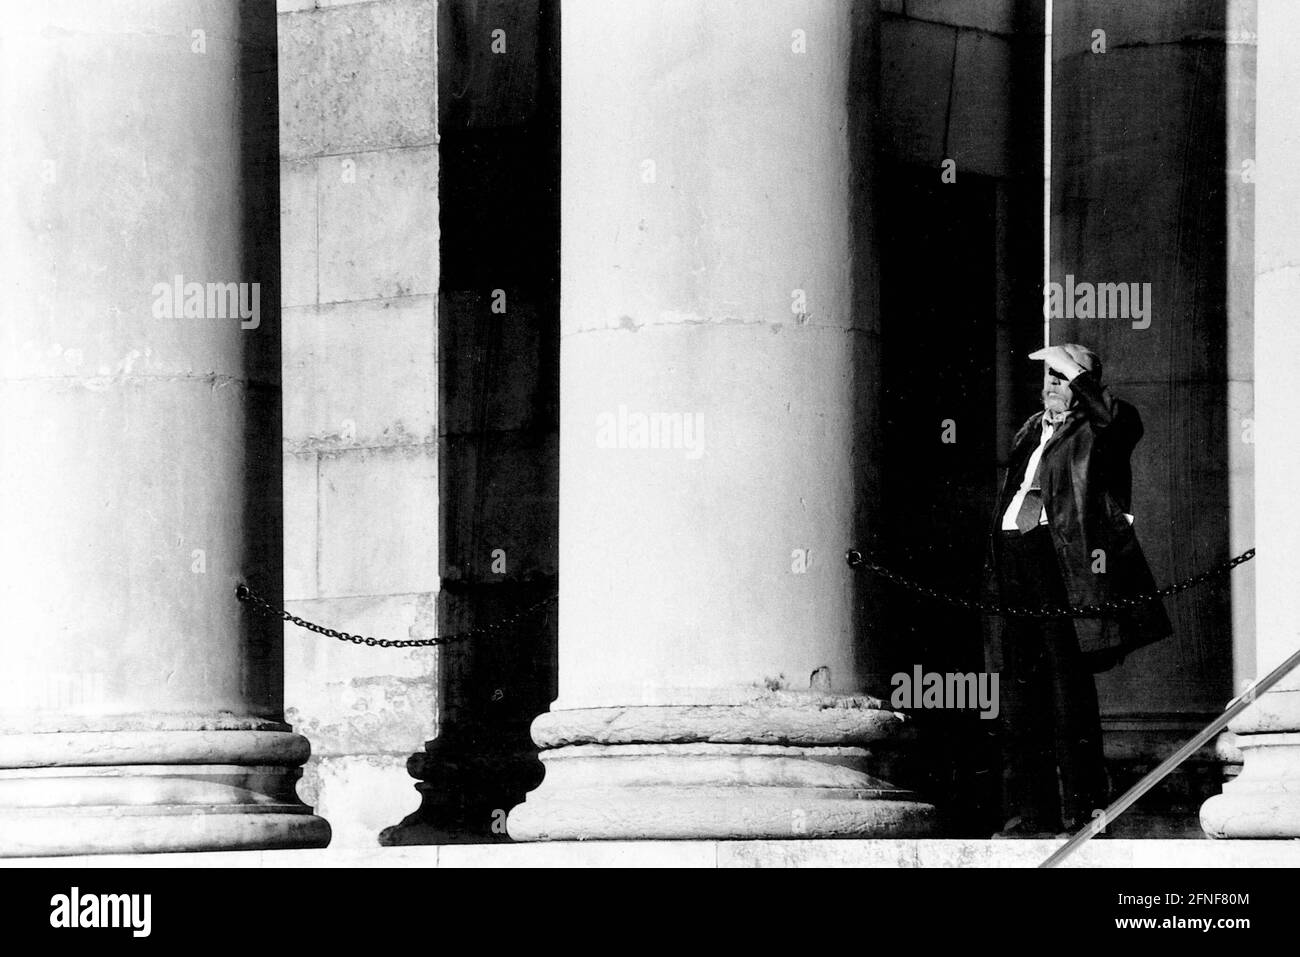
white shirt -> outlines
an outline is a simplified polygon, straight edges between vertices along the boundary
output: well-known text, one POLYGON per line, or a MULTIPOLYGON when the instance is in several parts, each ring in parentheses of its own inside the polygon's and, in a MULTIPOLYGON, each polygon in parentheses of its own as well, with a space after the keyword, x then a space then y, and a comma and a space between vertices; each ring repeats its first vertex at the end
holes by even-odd
MULTIPOLYGON (((1026 466, 1024 478, 1020 487, 1004 513, 1001 525, 1001 530, 1012 531, 1019 529, 1016 520, 1025 497, 1031 487, 1046 444, 1055 432, 1055 426, 1044 416, 1042 420, 1042 430, 1039 444, 1032 454, 1026 466)), ((1047 525, 1045 506, 1040 512, 1039 525, 1047 525)))
MULTIPOLYGON (((1017 531, 1018 527, 1016 520, 1024 499, 1030 489, 1045 447, 1055 432, 1055 426, 1044 417, 1042 421, 1042 432, 1039 445, 1032 454, 1027 464, 1024 478, 1020 487, 1004 513, 1000 529, 1006 531, 1017 531)), ((1044 505, 1039 517, 1039 525, 1046 525, 1048 522, 1044 505)), ((1124 517, 1131 526, 1134 522, 1134 515, 1124 512, 1124 517)))

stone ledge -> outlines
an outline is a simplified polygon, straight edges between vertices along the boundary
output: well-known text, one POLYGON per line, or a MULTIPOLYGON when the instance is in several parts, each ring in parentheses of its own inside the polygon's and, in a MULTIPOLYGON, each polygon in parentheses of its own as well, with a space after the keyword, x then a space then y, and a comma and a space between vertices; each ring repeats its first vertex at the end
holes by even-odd
POLYGON ((746 703, 731 705, 662 705, 550 710, 534 719, 530 730, 535 743, 544 750, 591 744, 609 745, 718 743, 796 746, 835 746, 878 743, 903 739, 908 733, 903 715, 883 708, 877 699, 857 695, 769 694, 746 703))
MULTIPOLYGON (((922 839, 906 840, 604 842, 350 848, 307 850, 212 852, 144 855, 114 855, 0 860, 0 867, 105 868, 244 868, 343 867, 347 868, 522 867, 869 867, 881 868, 1034 867, 1059 846, 1057 841, 995 841, 922 839)), ((1300 840, 1260 841, 1163 840, 1102 840, 1087 843, 1065 866, 1106 868, 1165 867, 1300 867, 1300 840)))

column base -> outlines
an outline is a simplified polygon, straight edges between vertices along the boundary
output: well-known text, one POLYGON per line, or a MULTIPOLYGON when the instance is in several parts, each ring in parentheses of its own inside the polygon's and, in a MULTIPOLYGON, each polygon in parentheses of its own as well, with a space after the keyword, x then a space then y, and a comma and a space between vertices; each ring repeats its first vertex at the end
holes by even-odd
POLYGON ((306 808, 297 813, 269 812, 177 806, 145 809, 116 808, 80 809, 30 814, 0 812, 0 857, 40 857, 115 854, 139 854, 205 851, 234 851, 321 848, 330 844, 330 825, 306 808))
POLYGON ((890 783, 897 745, 906 741, 902 716, 879 708, 872 698, 808 696, 801 701, 790 700, 736 706, 611 708, 556 712, 539 717, 532 728, 546 773, 542 786, 509 814, 507 829, 514 840, 666 840, 912 837, 931 833, 936 827, 935 809, 913 792, 890 783))
POLYGON ((0 733, 0 856, 12 857, 325 847, 330 841, 330 826, 299 800, 294 789, 310 747, 301 735, 276 730, 0 733))
POLYGON ((1230 727, 1236 735, 1235 742, 1242 755, 1242 769, 1235 779, 1225 784, 1222 793, 1211 798, 1201 807, 1200 815, 1201 827, 1209 837, 1223 839, 1300 839, 1300 691, 1288 690, 1264 695, 1230 727))
POLYGON ((1300 732, 1273 734, 1243 735, 1237 740, 1245 758, 1242 770, 1235 780, 1226 784, 1222 793, 1211 798, 1201 807, 1200 818, 1202 828, 1209 837, 1228 839, 1300 839, 1300 732))

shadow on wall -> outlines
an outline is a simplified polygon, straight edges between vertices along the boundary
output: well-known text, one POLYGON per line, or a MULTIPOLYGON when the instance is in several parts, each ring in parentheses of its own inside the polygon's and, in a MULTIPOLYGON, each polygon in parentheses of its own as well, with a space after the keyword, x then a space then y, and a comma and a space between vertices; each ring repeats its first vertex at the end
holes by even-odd
MULTIPOLYGON (((897 165, 884 168, 881 206, 884 381, 884 512, 879 550, 902 573, 952 594, 973 595, 979 583, 998 468, 998 431, 995 187, 988 178, 966 173, 954 184, 942 184, 936 172, 897 165)), ((913 713, 926 758, 920 770, 925 786, 949 817, 948 827, 965 836, 977 836, 997 791, 990 791, 996 769, 993 736, 997 721, 980 719, 976 713, 920 710, 913 713)), ((984 671, 979 617, 876 582, 872 585, 885 588, 885 646, 889 654, 875 693, 888 700, 893 673, 984 671)))
MULTIPOLYGON (((242 211, 240 246, 247 258, 242 272, 260 285, 257 322, 238 337, 247 354, 244 368, 250 369, 245 421, 247 488, 256 492, 245 497, 248 553, 239 564, 267 595, 279 596, 284 594, 281 383, 280 260, 280 219, 264 211, 280 209, 278 67, 275 11, 260 4, 242 2, 239 10, 244 36, 263 38, 261 43, 244 42, 239 45, 243 81, 238 86, 239 104, 242 195, 236 198, 242 211)), ((252 685, 252 698, 259 706, 259 716, 283 720, 283 628, 278 621, 259 615, 245 615, 248 643, 246 680, 252 685)))
MULTIPOLYGON (((556 592, 558 581, 559 131, 559 3, 552 0, 487 5, 470 0, 447 0, 439 5, 439 67, 441 282, 438 307, 441 579, 439 634, 455 633, 497 622, 556 592)), ((556 606, 552 604, 516 625, 440 649, 439 735, 407 763, 422 795, 422 808, 380 837, 384 844, 506 842, 505 813, 541 782, 542 769, 528 731, 533 717, 546 711, 557 692, 556 606)))

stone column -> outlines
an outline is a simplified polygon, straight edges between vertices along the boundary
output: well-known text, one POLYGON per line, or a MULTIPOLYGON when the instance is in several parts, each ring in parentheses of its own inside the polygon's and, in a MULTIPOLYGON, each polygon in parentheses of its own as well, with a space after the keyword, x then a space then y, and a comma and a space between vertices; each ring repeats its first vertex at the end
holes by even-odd
POLYGON ((874 5, 808 0, 771 3, 569 0, 562 15, 562 267, 559 698, 532 726, 546 771, 544 782, 507 821, 515 840, 909 835, 926 831, 933 809, 891 782, 890 753, 904 737, 901 718, 865 694, 871 675, 867 585, 843 560, 846 548, 863 541, 876 475, 877 322, 869 193, 875 35, 874 5))
MULTIPOLYGON (((1289 170, 1300 143, 1300 122, 1293 103, 1300 67, 1293 54, 1300 37, 1300 7, 1283 0, 1259 0, 1256 97, 1255 202, 1255 472, 1256 514, 1265 520, 1256 523, 1256 677, 1264 676, 1300 646, 1300 595, 1295 588, 1295 564, 1300 552, 1300 523, 1295 522, 1295 476, 1300 473, 1300 448, 1290 410, 1294 403, 1289 384, 1294 356, 1300 354, 1300 330, 1293 315, 1300 296, 1300 268, 1294 256, 1300 233, 1294 213, 1300 200, 1300 185, 1289 170)), ((1300 675, 1294 672, 1230 725, 1244 759, 1241 774, 1201 807, 1201 825, 1208 835, 1220 838, 1300 838, 1300 675)))
POLYGON ((310 747, 282 721, 280 625, 249 614, 235 599, 236 583, 248 580, 274 603, 281 596, 278 257, 274 4, 257 2, 61 0, 7 7, 0 25, 0 155, 8 182, 0 200, 0 269, 4 314, 0 327, 0 610, 5 623, 0 644, 0 854, 15 856, 324 846, 329 827, 297 799, 294 786, 310 747))

